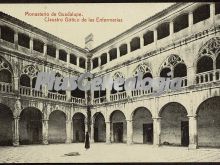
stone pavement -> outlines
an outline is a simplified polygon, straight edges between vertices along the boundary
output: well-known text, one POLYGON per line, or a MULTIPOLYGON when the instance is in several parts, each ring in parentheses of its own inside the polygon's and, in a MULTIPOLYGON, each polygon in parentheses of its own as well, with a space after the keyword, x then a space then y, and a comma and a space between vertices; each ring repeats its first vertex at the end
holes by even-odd
POLYGON ((220 149, 207 148, 203 148, 195 150, 190 150, 186 147, 174 147, 162 146, 158 148, 151 145, 139 144, 128 145, 126 144, 111 144, 99 143, 91 144, 91 148, 86 151, 83 143, 79 143, 75 144, 73 143, 71 144, 61 144, 39 145, 25 145, 17 147, 0 147, 0 163, 48 163, 55 163, 57 162, 62 163, 73 162, 71 163, 82 162, 216 162, 220 161, 220 149), (63 155, 71 152, 79 152, 80 156, 66 156, 63 155))

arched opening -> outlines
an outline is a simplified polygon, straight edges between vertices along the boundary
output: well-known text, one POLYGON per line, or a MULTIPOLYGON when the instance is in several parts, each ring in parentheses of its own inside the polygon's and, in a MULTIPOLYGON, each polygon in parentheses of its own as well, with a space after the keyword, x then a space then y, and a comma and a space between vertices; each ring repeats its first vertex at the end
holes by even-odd
POLYGON ((22 76, 21 74, 20 80, 20 84, 21 86, 30 87, 31 86, 30 83, 30 77, 28 75, 24 74, 22 76))
POLYGON ((153 122, 151 113, 147 108, 143 107, 138 107, 133 113, 132 120, 133 118, 133 142, 136 143, 142 143, 153 144, 153 122))
POLYGON ((169 78, 167 77, 171 78, 171 75, 168 74, 171 72, 171 69, 166 67, 167 68, 163 68, 160 73, 160 77, 169 78))
POLYGON ((0 82, 11 83, 12 83, 12 76, 10 71, 6 69, 2 69, 1 71, 0 69, 0 82))
POLYGON ((109 53, 109 57, 110 61, 111 61, 117 58, 117 50, 118 49, 114 48, 110 50, 109 53))
POLYGON ((103 65, 107 63, 107 53, 103 53, 101 56, 101 65, 103 65))
POLYGON ((144 34, 143 39, 144 37, 144 46, 148 45, 154 42, 154 35, 153 31, 148 31, 148 32, 144 34))
POLYGON ((21 144, 40 144, 42 141, 42 115, 41 111, 37 109, 32 107, 28 107, 22 111, 20 115, 19 126, 19 133, 20 137, 19 139, 21 144))
POLYGON ((111 141, 117 143, 121 143, 126 142, 127 138, 127 126, 126 119, 123 113, 124 112, 122 112, 118 110, 117 110, 113 112, 112 113, 110 117, 111 125, 111 141))
POLYGON ((189 26, 188 23, 189 22, 188 19, 188 14, 184 14, 182 15, 181 15, 175 18, 174 23, 174 33, 181 31, 183 29, 187 28, 189 26))
POLYGON ((197 63, 197 73, 200 73, 213 70, 213 62, 212 58, 207 56, 204 56, 200 58, 197 63))
POLYGON ((12 128, 13 118, 13 114, 9 107, 5 106, 7 105, 0 104, 0 146, 5 146, 12 145, 13 137, 12 128))
POLYGON ((85 116, 81 113, 77 113, 72 117, 73 125, 73 142, 84 142, 85 138, 85 116))
POLYGON ((98 58, 97 57, 93 59, 92 58, 93 69, 98 67, 98 58))
POLYGON ((105 142, 106 140, 106 126, 104 116, 100 113, 96 113, 94 116, 94 141, 97 142, 105 142))
POLYGON ((139 49, 140 49, 140 38, 138 37, 136 37, 132 39, 130 43, 131 52, 136 50, 139 49))
POLYGON ((205 147, 220 147, 220 113, 219 109, 220 105, 220 98, 219 96, 217 97, 210 98, 201 103, 197 111, 197 120, 198 138, 198 146, 205 147))
POLYGON ((47 45, 47 55, 48 55, 55 58, 56 56, 56 47, 52 45, 47 45))
POLYGON ((43 53, 44 47, 44 43, 41 41, 37 39, 33 39, 33 50, 37 51, 38 52, 43 53))
POLYGON ((67 60, 67 52, 64 50, 59 50, 59 59, 62 61, 66 62, 67 60))
POLYGON ((122 44, 119 48, 120 52, 120 56, 123 56, 127 54, 128 53, 127 50, 128 52, 127 48, 127 44, 122 44))
POLYGON ((179 103, 173 102, 165 105, 161 110, 159 116, 160 114, 161 120, 161 144, 168 145, 188 146, 189 144, 189 125, 186 108, 179 103))
POLYGON ((159 40, 166 37, 170 35, 169 27, 169 23, 165 22, 167 23, 164 23, 158 26, 157 29, 157 39, 159 40))
POLYGON ((6 26, 2 26, 1 29, 1 38, 6 41, 13 43, 14 43, 14 30, 6 26))
POLYGON ((174 77, 183 77, 187 76, 187 69, 185 64, 181 63, 177 64, 174 68, 174 77))
POLYGON ((204 5, 203 5, 199 7, 195 10, 193 12, 193 24, 195 24, 204 20, 208 19, 210 16, 210 5, 208 4, 204 5))
POLYGON ((56 110, 52 112, 51 113, 49 117, 48 128, 49 135, 48 139, 49 143, 65 143, 66 137, 66 117, 65 113, 59 110, 56 110))

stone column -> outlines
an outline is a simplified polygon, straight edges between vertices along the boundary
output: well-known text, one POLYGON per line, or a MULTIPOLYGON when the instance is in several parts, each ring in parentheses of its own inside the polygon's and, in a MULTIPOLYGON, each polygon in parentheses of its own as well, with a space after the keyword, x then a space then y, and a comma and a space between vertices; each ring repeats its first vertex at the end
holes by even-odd
POLYGON ((29 42, 30 46, 29 45, 30 49, 31 53, 33 50, 33 38, 31 37, 29 42))
POLYGON ((120 51, 119 47, 115 48, 117 49, 117 58, 121 57, 120 56, 120 51))
POLYGON ((153 118, 153 132, 154 130, 153 135, 153 145, 156 146, 160 146, 161 142, 161 117, 156 117, 158 118, 153 118))
POLYGON ((172 20, 169 24, 170 37, 172 34, 173 36, 174 30, 174 24, 172 20))
POLYGON ((140 42, 140 48, 144 47, 144 41, 143 34, 141 34, 140 36, 139 34, 140 42))
POLYGON ((43 140, 42 138, 42 143, 46 145, 48 144, 48 119, 43 119, 42 122, 42 134, 43 140))
POLYGON ((212 24, 215 24, 215 3, 211 3, 210 6, 210 17, 212 24))
POLYGON ((43 51, 43 55, 46 56, 47 54, 47 45, 48 44, 44 43, 43 51))
POLYGON ((98 57, 98 67, 101 66, 101 59, 102 58, 98 57))
POLYGON ((91 138, 90 139, 91 143, 94 143, 94 121, 92 121, 91 124, 91 131, 90 136, 91 138))
POLYGON ((60 50, 56 49, 56 59, 59 59, 59 51, 60 50))
POLYGON ((71 143, 71 132, 72 132, 71 130, 72 126, 71 128, 72 122, 71 120, 66 120, 66 142, 64 143, 71 143))
POLYGON ((133 142, 133 121, 131 120, 127 120, 127 144, 132 144, 133 142))
POLYGON ((19 117, 14 117, 13 126, 13 146, 18 146, 19 144, 19 117))
POLYGON ((188 148, 190 149, 194 149, 198 148, 198 139, 197 124, 197 117, 195 116, 188 116, 189 120, 189 144, 188 148))
POLYGON ((111 126, 110 127, 111 123, 112 122, 107 121, 109 122, 106 122, 106 143, 109 144, 111 143, 111 128, 110 130, 111 126))
POLYGON ((110 62, 110 55, 108 51, 107 54, 107 63, 110 62))
POLYGON ((190 11, 188 17, 188 22, 189 20, 188 24, 189 24, 188 30, 189 28, 189 33, 193 32, 192 31, 193 21, 193 13, 194 12, 190 11))
POLYGON ((15 94, 19 94, 19 77, 14 77, 14 90, 15 94))
POLYGON ((15 49, 18 49, 18 32, 16 30, 14 34, 14 39, 15 49))
POLYGON ((154 42, 158 41, 157 40, 157 29, 155 29, 153 30, 154 38, 154 42))
POLYGON ((127 44, 127 53, 130 53, 131 51, 130 41, 128 41, 127 44))
POLYGON ((79 57, 76 57, 76 65, 79 66, 79 57))

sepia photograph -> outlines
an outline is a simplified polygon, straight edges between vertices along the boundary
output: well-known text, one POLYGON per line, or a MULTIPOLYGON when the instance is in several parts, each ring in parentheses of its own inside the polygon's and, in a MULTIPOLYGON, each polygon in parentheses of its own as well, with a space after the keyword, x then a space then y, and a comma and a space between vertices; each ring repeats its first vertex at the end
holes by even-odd
POLYGON ((220 162, 220 2, 165 2, 113 3, 7 3, 0 3, 0 163, 112 163, 183 163, 220 162))

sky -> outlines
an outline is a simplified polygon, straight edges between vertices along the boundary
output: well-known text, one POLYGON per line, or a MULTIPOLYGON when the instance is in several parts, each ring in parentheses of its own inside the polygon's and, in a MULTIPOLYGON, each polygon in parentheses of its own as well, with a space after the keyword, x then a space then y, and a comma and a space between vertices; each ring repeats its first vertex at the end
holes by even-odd
POLYGON ((99 3, 95 4, 87 3, 82 4, 78 3, 66 4, 0 4, 0 11, 19 19, 40 29, 50 33, 56 36, 76 45, 83 48, 85 47, 85 38, 88 34, 92 33, 94 36, 94 48, 102 43, 107 41, 130 28, 136 24, 148 18, 156 13, 161 11, 166 8, 172 5, 173 3, 114 3, 105 4, 99 3), (79 16, 71 17, 76 19, 79 18, 80 22, 45 22, 45 16, 31 16, 25 15, 26 12, 30 13, 34 13, 45 12, 50 14, 49 18, 63 18, 65 21, 65 16, 50 16, 53 12, 57 14, 60 12, 63 13, 73 12, 74 13, 81 13, 83 16, 79 16), (82 18, 89 19, 87 18, 92 18, 96 20, 97 17, 110 19, 113 18, 117 18, 122 20, 122 22, 110 22, 106 23, 94 22, 82 22, 82 18))

